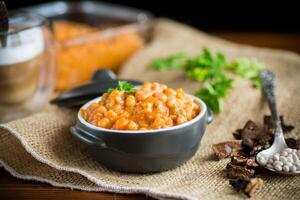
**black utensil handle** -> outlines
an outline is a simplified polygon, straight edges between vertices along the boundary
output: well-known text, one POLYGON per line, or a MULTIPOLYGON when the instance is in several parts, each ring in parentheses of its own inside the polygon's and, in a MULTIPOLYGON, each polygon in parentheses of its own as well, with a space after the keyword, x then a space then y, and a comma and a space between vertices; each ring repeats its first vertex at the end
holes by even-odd
POLYGON ((209 124, 213 121, 214 117, 212 110, 209 108, 207 108, 207 124, 209 124))
POLYGON ((4 1, 0 1, 0 43, 2 47, 6 47, 7 43, 7 35, 9 28, 9 22, 8 17, 9 19, 8 11, 6 5, 4 1))
POLYGON ((117 80, 117 76, 116 75, 112 70, 106 69, 100 69, 102 70, 97 70, 94 74, 92 78, 92 81, 103 81, 101 82, 110 81, 117 80))
POLYGON ((71 133, 77 138, 83 142, 89 145, 95 145, 100 148, 102 149, 106 149, 107 147, 104 141, 98 138, 96 138, 89 133, 83 130, 78 128, 79 127, 71 126, 70 129, 71 133))

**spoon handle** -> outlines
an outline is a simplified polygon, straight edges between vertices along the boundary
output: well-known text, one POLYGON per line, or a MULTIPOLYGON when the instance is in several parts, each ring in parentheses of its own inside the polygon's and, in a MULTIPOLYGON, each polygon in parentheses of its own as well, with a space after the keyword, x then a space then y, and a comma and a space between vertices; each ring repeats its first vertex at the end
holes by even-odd
POLYGON ((265 70, 260 73, 261 81, 262 79, 263 89, 264 93, 267 99, 268 104, 271 111, 273 122, 276 128, 275 133, 274 132, 275 138, 273 144, 274 145, 278 147, 285 147, 287 146, 284 138, 282 128, 280 119, 277 111, 275 93, 275 77, 274 73, 268 70, 265 70))
POLYGON ((267 99, 268 104, 270 109, 272 118, 274 122, 276 122, 280 121, 277 110, 275 95, 275 77, 274 73, 268 70, 265 70, 261 72, 260 75, 262 81, 263 89, 265 95, 267 99))

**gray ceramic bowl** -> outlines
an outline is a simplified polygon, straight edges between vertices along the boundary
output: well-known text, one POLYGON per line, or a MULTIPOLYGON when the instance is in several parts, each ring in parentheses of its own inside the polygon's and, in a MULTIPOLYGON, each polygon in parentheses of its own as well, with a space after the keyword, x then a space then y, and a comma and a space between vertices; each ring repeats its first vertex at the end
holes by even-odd
MULTIPOLYGON (((200 99, 191 95, 186 95, 196 100, 196 101, 201 107, 201 112, 192 120, 183 124, 171 127, 154 130, 138 131, 132 131, 114 130, 97 127, 85 121, 78 112, 77 122, 75 126, 71 127, 71 133, 77 138, 88 146, 91 156, 105 166, 111 169, 124 172, 137 173, 147 173, 163 171, 174 168, 187 161, 194 155, 198 148, 206 127, 212 120, 212 114, 208 110, 204 102, 200 99)), ((86 108, 91 104, 100 100, 101 96, 85 104, 82 108, 86 108)))

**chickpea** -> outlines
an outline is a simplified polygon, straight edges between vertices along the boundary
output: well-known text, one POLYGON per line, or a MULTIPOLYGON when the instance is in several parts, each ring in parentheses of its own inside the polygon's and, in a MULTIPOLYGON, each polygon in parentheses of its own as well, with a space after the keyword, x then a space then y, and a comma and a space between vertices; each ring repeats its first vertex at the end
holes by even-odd
POLYGON ((170 118, 173 120, 176 120, 177 118, 177 116, 173 114, 171 116, 170 114, 170 118))
POLYGON ((176 98, 170 98, 167 102, 167 106, 170 107, 174 107, 176 103, 176 98))
POLYGON ((153 111, 153 103, 147 102, 149 103, 146 103, 144 111, 150 113, 153 111))
POLYGON ((99 104, 97 103, 92 103, 88 108, 89 111, 93 111, 99 107, 99 104))
POLYGON ((88 118, 88 114, 87 110, 81 109, 80 110, 80 114, 84 120, 87 120, 88 118))
POLYGON ((98 103, 105 102, 106 101, 109 95, 109 93, 104 93, 101 98, 101 101, 98 103))
POLYGON ((155 129, 157 129, 161 128, 165 126, 165 122, 162 118, 158 117, 156 118, 155 119, 151 126, 155 129))
POLYGON ((160 100, 163 102, 167 102, 168 98, 167 95, 166 95, 162 93, 157 93, 155 96, 160 100))
POLYGON ((125 130, 127 126, 127 124, 130 122, 125 118, 121 118, 117 119, 113 126, 113 129, 121 130, 125 130))
POLYGON ((103 118, 99 121, 98 121, 97 125, 103 128, 109 128, 111 125, 111 123, 109 119, 107 118, 103 118))
POLYGON ((184 97, 184 92, 182 88, 180 88, 176 90, 176 96, 181 99, 184 97))
POLYGON ((133 121, 130 121, 127 126, 128 130, 138 130, 139 127, 138 124, 133 121))
POLYGON ((145 93, 141 90, 140 90, 136 92, 135 95, 136 101, 141 101, 143 98, 143 93, 145 93))
POLYGON ((148 124, 147 120, 143 119, 141 120, 139 120, 138 123, 140 127, 144 127, 144 128, 148 127, 149 124, 148 124))
POLYGON ((169 97, 175 97, 176 95, 176 91, 172 89, 168 88, 164 90, 164 93, 169 97))
POLYGON ((168 87, 164 84, 161 84, 161 87, 163 91, 168 87))
POLYGON ((146 118, 150 121, 154 120, 156 116, 156 114, 154 113, 150 113, 146 115, 146 118))
POLYGON ((117 104, 113 106, 112 109, 114 111, 118 114, 120 114, 122 112, 123 108, 123 106, 119 104, 117 104))
POLYGON ((124 104, 124 100, 123 100, 122 96, 116 96, 115 99, 115 101, 119 104, 123 105, 124 104))
POLYGON ((117 113, 112 110, 110 110, 106 113, 106 117, 111 121, 114 122, 117 118, 117 113))
POLYGON ((150 91, 151 89, 152 84, 149 82, 145 82, 142 87, 143 90, 150 91))
POLYGON ((163 90, 160 84, 156 82, 152 84, 152 90, 156 92, 162 92, 163 90))
POLYGON ((119 117, 122 118, 120 117, 125 118, 129 118, 130 114, 126 111, 125 110, 121 110, 119 113, 119 117))
POLYGON ((187 120, 183 115, 179 115, 177 118, 176 123, 179 124, 185 123, 187 120))
POLYGON ((88 119, 88 121, 98 120, 102 119, 103 115, 104 114, 98 113, 94 113, 94 114, 89 116, 88 119))
POLYGON ((173 126, 173 121, 171 117, 167 117, 165 120, 166 126, 171 127, 169 126, 173 126))
POLYGON ((125 101, 126 106, 131 107, 133 107, 136 103, 135 97, 131 95, 129 95, 126 99, 126 103, 125 101))
POLYGON ((109 97, 106 102, 106 104, 109 108, 113 107, 116 103, 114 99, 109 97))
POLYGON ((161 103, 157 104, 155 111, 157 113, 163 113, 167 115, 169 114, 169 108, 165 106, 161 103))
POLYGON ((97 112, 104 114, 108 111, 107 110, 103 105, 99 105, 99 107, 95 109, 97 112))

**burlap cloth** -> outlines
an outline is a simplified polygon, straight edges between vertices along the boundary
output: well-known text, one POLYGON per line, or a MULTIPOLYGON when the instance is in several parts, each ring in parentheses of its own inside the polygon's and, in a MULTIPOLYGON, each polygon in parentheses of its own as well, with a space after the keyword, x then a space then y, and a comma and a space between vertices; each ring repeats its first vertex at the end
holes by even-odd
MULTIPOLYGON (((249 118, 260 122, 263 115, 268 113, 267 107, 262 101, 262 96, 260 91, 252 89, 248 81, 235 81, 234 89, 226 100, 225 109, 208 128, 202 141, 201 147, 193 158, 185 164, 173 170, 161 173, 144 175, 125 174, 111 171, 102 166, 89 157, 84 146, 71 136, 68 127, 74 123, 75 116, 74 111, 53 108, 27 118, 0 125, 0 164, 14 176, 24 179, 36 180, 46 182, 56 186, 91 191, 107 191, 121 193, 143 193, 159 199, 177 198, 182 199, 237 199, 245 197, 235 192, 229 185, 223 174, 223 170, 228 160, 216 161, 212 155, 211 144, 233 138, 231 132, 242 126, 249 118)), ((299 116, 300 112, 300 86, 299 82, 300 72, 300 56, 290 52, 266 49, 234 44, 211 36, 178 23, 166 20, 160 20, 155 28, 152 42, 134 56, 124 67, 120 74, 121 78, 129 78, 142 80, 157 81, 165 83, 172 87, 182 87, 187 91, 192 93, 199 87, 199 83, 190 81, 184 78, 183 74, 179 72, 160 72, 149 70, 148 65, 151 59, 158 56, 167 55, 180 51, 186 51, 192 56, 205 47, 224 52, 228 58, 243 57, 255 57, 264 62, 277 74, 278 79, 277 83, 278 105, 281 114, 284 114, 287 122, 292 124, 296 127, 292 134, 299 136, 300 120, 299 116)), ((256 199, 300 199, 300 176, 283 176, 271 174, 262 177, 265 181, 265 185, 262 190, 257 193, 256 199)))

